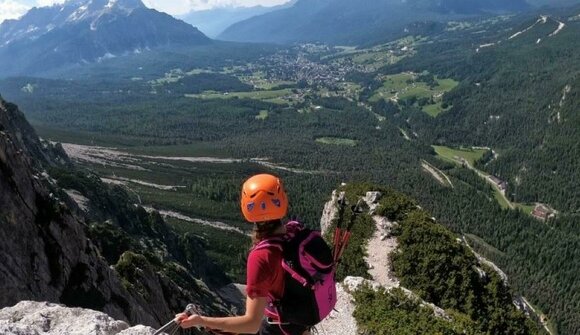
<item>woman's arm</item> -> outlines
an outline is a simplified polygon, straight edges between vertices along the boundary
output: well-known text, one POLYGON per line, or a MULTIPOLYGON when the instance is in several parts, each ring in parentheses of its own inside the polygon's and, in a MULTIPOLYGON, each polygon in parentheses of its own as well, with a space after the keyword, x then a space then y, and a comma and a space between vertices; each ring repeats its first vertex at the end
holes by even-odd
POLYGON ((264 314, 264 309, 267 303, 267 298, 257 298, 253 299, 247 296, 246 303, 246 313, 242 316, 217 318, 194 315, 188 317, 184 314, 178 314, 176 318, 179 321, 182 328, 189 328, 198 326, 229 332, 247 334, 256 334, 259 330, 264 314))

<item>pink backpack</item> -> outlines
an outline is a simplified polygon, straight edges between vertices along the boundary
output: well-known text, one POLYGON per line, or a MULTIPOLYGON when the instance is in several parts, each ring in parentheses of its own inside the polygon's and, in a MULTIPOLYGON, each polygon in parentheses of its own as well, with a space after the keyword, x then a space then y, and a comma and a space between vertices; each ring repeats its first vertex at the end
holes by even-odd
POLYGON ((332 251, 319 232, 305 228, 302 224, 296 221, 292 221, 286 224, 287 234, 283 237, 272 238, 262 241, 255 246, 254 250, 265 248, 279 248, 283 253, 282 267, 285 271, 285 286, 284 293, 281 299, 271 299, 268 309, 278 317, 280 323, 288 323, 306 326, 314 326, 327 317, 334 308, 337 300, 335 277, 335 264, 332 251))

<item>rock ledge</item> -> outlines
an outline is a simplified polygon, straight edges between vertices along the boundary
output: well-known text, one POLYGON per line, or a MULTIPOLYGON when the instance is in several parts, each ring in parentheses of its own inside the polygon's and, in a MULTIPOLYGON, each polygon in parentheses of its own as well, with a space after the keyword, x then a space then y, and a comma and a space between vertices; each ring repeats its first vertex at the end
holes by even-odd
POLYGON ((155 332, 153 328, 142 326, 138 326, 131 328, 126 322, 115 320, 103 313, 91 310, 78 308, 68 308, 64 306, 56 304, 44 302, 23 301, 14 306, 6 308, 0 310, 0 334, 11 335, 110 335, 118 334, 121 335, 151 335, 155 332))

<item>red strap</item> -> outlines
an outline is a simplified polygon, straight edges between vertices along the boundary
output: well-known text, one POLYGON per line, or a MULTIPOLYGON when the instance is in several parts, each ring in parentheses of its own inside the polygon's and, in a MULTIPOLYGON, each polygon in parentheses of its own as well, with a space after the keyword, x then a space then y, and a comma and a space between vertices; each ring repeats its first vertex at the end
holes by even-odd
POLYGON ((336 228, 335 230, 333 246, 333 259, 335 263, 338 261, 338 256, 340 248, 341 242, 341 238, 342 232, 341 228, 336 228))
POLYGON ((340 249, 338 255, 337 261, 341 258, 344 251, 345 250, 351 235, 351 233, 352 232, 348 231, 342 236, 342 239, 340 249))

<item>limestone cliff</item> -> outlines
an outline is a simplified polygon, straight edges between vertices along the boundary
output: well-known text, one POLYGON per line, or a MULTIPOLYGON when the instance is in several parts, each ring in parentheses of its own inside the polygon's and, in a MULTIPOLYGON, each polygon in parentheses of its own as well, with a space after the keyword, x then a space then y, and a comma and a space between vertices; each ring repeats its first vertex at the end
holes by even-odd
POLYGON ((228 314, 231 306, 223 302, 213 290, 228 283, 227 276, 206 257, 201 243, 193 236, 178 237, 156 212, 151 214, 129 202, 120 190, 113 190, 93 180, 92 188, 98 188, 102 192, 88 195, 93 199, 116 204, 118 211, 110 212, 101 209, 100 221, 83 212, 61 187, 59 178, 53 178, 47 171, 58 171, 63 180, 80 174, 90 181, 90 173, 76 170, 69 162, 61 148, 42 143, 17 107, 0 99, 0 241, 0 307, 12 306, 23 300, 31 300, 55 302, 102 311, 111 316, 135 324, 158 326, 189 303, 198 303, 203 311, 213 315, 228 314), (118 244, 114 237, 121 238, 127 244, 118 244), (115 245, 115 253, 110 254, 111 246, 106 243, 115 245))

